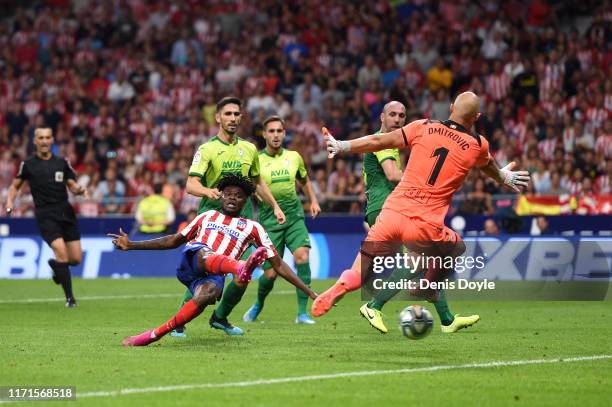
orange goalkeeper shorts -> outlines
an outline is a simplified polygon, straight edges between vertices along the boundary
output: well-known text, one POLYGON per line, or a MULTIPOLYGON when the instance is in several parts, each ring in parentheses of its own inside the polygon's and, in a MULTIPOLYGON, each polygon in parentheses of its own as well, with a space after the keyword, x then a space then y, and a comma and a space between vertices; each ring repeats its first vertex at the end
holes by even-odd
POLYGON ((409 217, 394 211, 383 209, 366 237, 366 242, 373 242, 369 245, 388 242, 388 249, 395 248, 399 245, 403 245, 411 250, 430 255, 445 255, 451 252, 456 245, 461 242, 461 237, 453 230, 443 225, 436 225, 429 223, 418 217, 409 217))

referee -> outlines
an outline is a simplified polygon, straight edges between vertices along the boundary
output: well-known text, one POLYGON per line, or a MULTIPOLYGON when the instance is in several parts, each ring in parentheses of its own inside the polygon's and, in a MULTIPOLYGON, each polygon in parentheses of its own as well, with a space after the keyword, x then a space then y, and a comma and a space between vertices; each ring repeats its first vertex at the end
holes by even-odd
POLYGON ((48 261, 53 271, 53 281, 57 284, 61 284, 66 298, 66 307, 75 307, 76 303, 72 290, 71 274, 68 266, 77 266, 82 261, 82 252, 78 227, 75 213, 68 201, 67 186, 73 194, 87 196, 86 189, 77 184, 75 180, 75 172, 66 159, 53 155, 51 149, 54 141, 51 128, 37 128, 34 134, 35 154, 21 163, 16 177, 9 188, 6 206, 6 212, 10 216, 15 198, 25 182, 29 183, 35 206, 35 214, 40 232, 42 237, 53 250, 55 258, 48 261))

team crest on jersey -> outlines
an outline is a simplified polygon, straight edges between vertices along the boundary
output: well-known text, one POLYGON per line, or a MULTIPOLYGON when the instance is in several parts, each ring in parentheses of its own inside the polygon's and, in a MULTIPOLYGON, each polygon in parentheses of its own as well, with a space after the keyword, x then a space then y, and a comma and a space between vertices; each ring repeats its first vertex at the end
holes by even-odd
POLYGON ((287 159, 286 158, 284 162, 286 167, 289 167, 289 160, 287 159))
POLYGON ((243 157, 244 155, 244 150, 241 148, 240 147, 239 152, 240 157, 243 157))
POLYGON ((245 220, 241 219, 239 219, 236 227, 237 227, 238 230, 243 231, 246 229, 247 224, 245 220))
POLYGON ((63 171, 56 171, 55 174, 55 182, 63 182, 64 178, 64 174, 63 171))
POLYGON ((192 164, 195 165, 199 164, 201 159, 201 154, 199 150, 195 153, 192 164))

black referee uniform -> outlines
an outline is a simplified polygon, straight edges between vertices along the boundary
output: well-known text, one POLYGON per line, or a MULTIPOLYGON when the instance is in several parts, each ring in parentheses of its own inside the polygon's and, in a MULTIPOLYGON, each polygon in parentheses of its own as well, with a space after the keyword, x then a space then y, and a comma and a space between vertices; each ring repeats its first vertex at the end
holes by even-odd
POLYGON ((68 201, 66 182, 70 179, 76 179, 75 172, 65 159, 54 155, 48 160, 42 159, 35 155, 29 158, 21 163, 17 177, 29 183, 35 206, 35 214, 42 238, 49 244, 57 238, 63 238, 65 242, 80 240, 80 235, 74 210, 68 201))
MULTIPOLYGON (((75 180, 76 174, 66 159, 53 155, 46 160, 34 155, 21 163, 17 176, 21 180, 28 182, 35 205, 35 216, 43 240, 49 244, 59 238, 63 238, 65 242, 75 241, 81 238, 74 210, 68 201, 68 196, 66 183, 70 179, 75 180)), ((74 302, 74 297, 72 292, 71 277, 68 263, 58 262, 50 259, 49 263, 54 272, 53 279, 56 283, 62 285, 68 302, 74 302)))

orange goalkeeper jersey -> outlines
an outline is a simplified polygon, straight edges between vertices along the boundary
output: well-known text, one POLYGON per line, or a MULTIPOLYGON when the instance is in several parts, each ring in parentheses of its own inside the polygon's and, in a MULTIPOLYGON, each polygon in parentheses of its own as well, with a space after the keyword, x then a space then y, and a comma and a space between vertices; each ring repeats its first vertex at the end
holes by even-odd
POLYGON ((438 121, 425 119, 412 122, 401 129, 405 145, 411 149, 409 160, 400 182, 384 203, 383 210, 391 210, 412 217, 418 217, 432 224, 442 225, 453 195, 460 187, 465 177, 472 167, 483 167, 492 159, 489 152, 489 144, 485 138, 472 132, 452 120, 438 121))

